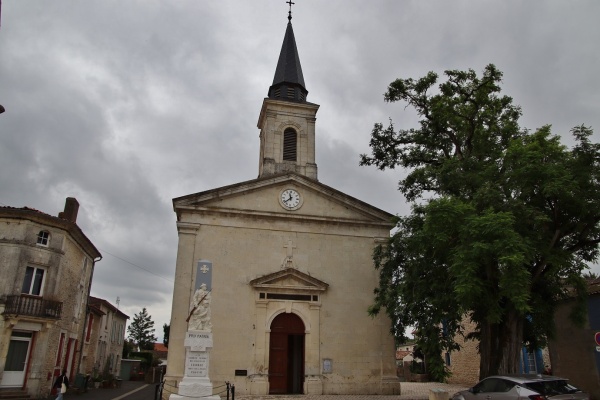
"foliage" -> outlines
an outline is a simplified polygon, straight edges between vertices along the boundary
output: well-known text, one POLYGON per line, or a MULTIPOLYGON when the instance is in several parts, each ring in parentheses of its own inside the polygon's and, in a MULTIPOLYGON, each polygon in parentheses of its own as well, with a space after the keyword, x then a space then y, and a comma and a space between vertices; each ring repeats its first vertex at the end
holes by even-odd
MULTIPOLYGON (((462 333, 462 318, 472 319, 477 329, 468 338, 478 339, 481 358, 480 376, 517 372, 521 345, 541 346, 554 332, 553 320, 557 301, 565 297, 567 285, 575 288, 582 300, 586 289, 582 275, 588 263, 597 260, 600 235, 600 145, 589 142, 593 130, 583 125, 572 130, 576 144, 570 151, 552 134, 549 125, 532 132, 519 128, 520 107, 513 105, 510 97, 500 95, 501 72, 489 64, 479 78, 474 71, 446 71, 447 81, 439 84, 439 92, 433 93, 439 77, 432 71, 419 80, 399 79, 391 83, 385 96, 387 102, 405 101, 416 110, 420 118, 419 128, 396 130, 392 122, 385 129, 381 123, 375 124, 370 143, 371 155, 361 155, 361 165, 374 165, 381 169, 400 167, 408 168, 408 174, 399 184, 399 189, 413 205, 411 214, 397 219, 397 230, 386 245, 375 249, 374 260, 381 278, 370 313, 376 314, 384 307, 394 322, 393 333, 403 341, 406 327, 415 326, 417 343, 423 349, 431 378, 442 381, 448 376, 441 354, 460 348, 454 338, 462 333)), ((585 305, 581 301, 571 316, 581 323, 585 305)))
POLYGON ((588 271, 583 275, 585 279, 590 281, 598 279, 600 279, 600 275, 592 271, 588 271))
POLYGON ((426 372, 425 367, 425 363, 421 361, 419 361, 413 360, 410 365, 409 369, 412 374, 425 374, 426 372))
POLYGON ((153 366, 156 364, 154 358, 153 353, 149 352, 145 352, 139 351, 141 352, 133 352, 129 355, 134 359, 140 359, 141 361, 141 370, 146 371, 147 371, 149 367, 153 366))
POLYGON ((170 323, 168 326, 165 322, 163 325, 163 344, 168 348, 169 341, 170 327, 170 323))
POLYGON ((103 380, 110 380, 114 377, 113 376, 110 371, 111 371, 111 359, 110 357, 106 359, 103 370, 102 375, 103 380))
POLYGON ((154 335, 155 330, 154 327, 154 323, 144 307, 140 312, 134 315, 134 317, 127 330, 129 335, 128 338, 132 340, 139 348, 141 350, 152 350, 157 339, 154 335))
POLYGON ((130 340, 125 340, 124 343, 122 353, 122 357, 123 359, 127 359, 129 358, 129 354, 134 351, 135 344, 130 340))

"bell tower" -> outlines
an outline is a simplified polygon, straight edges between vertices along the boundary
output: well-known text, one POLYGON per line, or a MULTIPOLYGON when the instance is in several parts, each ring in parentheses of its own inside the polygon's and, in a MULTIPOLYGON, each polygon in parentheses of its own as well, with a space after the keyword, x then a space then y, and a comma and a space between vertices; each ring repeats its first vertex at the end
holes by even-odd
POLYGON ((315 160, 315 127, 316 115, 319 105, 305 101, 308 94, 306 89, 291 22, 291 1, 288 22, 272 85, 269 89, 268 96, 263 101, 257 125, 260 130, 260 141, 259 178, 287 172, 293 172, 303 175, 317 181, 317 166, 315 160))

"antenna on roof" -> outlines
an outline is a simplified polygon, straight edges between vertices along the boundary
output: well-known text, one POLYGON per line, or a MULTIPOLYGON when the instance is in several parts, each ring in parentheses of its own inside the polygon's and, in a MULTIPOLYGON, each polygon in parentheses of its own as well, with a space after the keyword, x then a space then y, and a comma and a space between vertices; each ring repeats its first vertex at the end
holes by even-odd
POLYGON ((116 300, 117 308, 119 308, 120 301, 120 297, 117 296, 116 300))
POLYGON ((289 8, 288 17, 288 21, 292 22, 291 21, 292 17, 291 13, 292 15, 291 9, 292 5, 296 4, 290 0, 286 1, 287 4, 289 4, 290 10, 289 8))

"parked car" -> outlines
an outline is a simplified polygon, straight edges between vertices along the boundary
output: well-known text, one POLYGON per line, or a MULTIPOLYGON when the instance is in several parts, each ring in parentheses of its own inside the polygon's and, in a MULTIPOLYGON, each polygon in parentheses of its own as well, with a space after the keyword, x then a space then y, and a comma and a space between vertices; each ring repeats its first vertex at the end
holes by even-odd
POLYGON ((491 376, 482 380, 473 387, 456 393, 452 396, 452 400, 546 400, 550 399, 555 400, 590 400, 589 394, 583 392, 579 389, 568 383, 567 379, 548 375, 539 375, 523 374, 521 375, 513 375, 491 376))

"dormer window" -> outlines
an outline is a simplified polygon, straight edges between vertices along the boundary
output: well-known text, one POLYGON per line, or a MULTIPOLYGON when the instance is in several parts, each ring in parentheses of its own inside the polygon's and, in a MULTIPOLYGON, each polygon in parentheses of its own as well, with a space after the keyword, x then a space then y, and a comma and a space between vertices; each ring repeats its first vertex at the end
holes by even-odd
POLYGON ((47 247, 49 244, 50 233, 47 231, 42 230, 42 231, 39 232, 37 238, 37 244, 43 246, 47 247))
POLYGON ((284 131, 283 150, 283 161, 297 161, 297 134, 295 130, 291 128, 289 128, 284 131))

